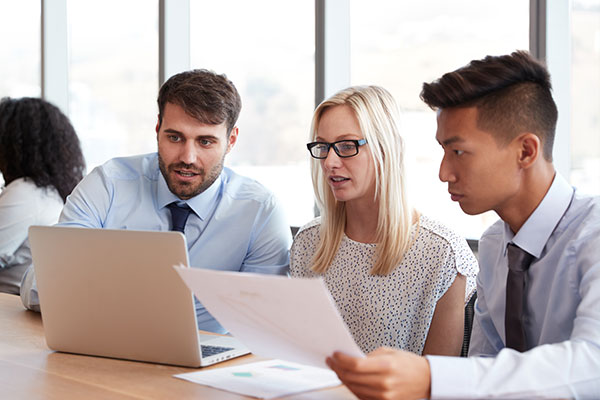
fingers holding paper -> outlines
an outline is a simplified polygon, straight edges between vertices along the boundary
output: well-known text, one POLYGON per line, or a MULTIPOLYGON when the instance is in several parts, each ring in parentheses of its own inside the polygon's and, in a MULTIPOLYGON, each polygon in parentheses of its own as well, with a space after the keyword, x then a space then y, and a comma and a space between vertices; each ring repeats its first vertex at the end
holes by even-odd
POLYGON ((429 365, 426 358, 405 351, 388 348, 381 348, 374 351, 364 358, 353 357, 337 352, 325 360, 329 366, 338 376, 341 381, 360 399, 418 399, 430 397, 430 374, 429 365))

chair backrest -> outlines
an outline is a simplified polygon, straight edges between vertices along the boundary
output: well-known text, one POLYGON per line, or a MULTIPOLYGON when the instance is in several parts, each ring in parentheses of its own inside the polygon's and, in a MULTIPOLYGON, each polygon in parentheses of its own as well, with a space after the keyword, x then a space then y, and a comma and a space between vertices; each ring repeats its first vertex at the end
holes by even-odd
POLYGON ((300 227, 298 226, 290 226, 291 231, 292 235, 292 237, 296 237, 295 236, 297 233, 300 227))
POLYGON ((474 315, 474 306, 477 296, 477 291, 472 296, 469 301, 465 307, 464 326, 463 346, 461 352, 461 357, 467 357, 470 343, 471 333, 474 315))
POLYGON ((467 239, 467 243, 477 259, 478 259, 478 240, 476 239, 467 239))

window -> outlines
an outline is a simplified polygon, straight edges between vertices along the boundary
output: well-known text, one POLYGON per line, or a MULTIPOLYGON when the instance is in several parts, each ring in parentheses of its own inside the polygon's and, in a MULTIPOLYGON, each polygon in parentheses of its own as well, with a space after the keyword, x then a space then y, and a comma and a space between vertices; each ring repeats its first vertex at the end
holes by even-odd
POLYGON ((479 238, 484 229, 498 218, 491 212, 476 216, 468 216, 448 198, 447 185, 438 180, 438 169, 443 153, 435 138, 436 125, 435 114, 419 98, 422 84, 438 78, 444 73, 463 66, 473 59, 479 59, 485 56, 506 54, 518 49, 528 50, 529 44, 529 3, 518 0, 509 0, 502 2, 486 0, 477 2, 462 0, 449 2, 441 0, 405 1, 392 2, 383 0, 351 0, 351 84, 374 84, 382 86, 390 91, 398 103, 402 114, 404 138, 407 145, 407 163, 409 196, 420 211, 443 222, 467 238, 479 238))
POLYGON ((242 109, 238 123, 240 132, 238 142, 226 159, 226 164, 240 174, 256 179, 273 191, 286 208, 289 224, 302 225, 313 218, 313 192, 308 163, 309 155, 305 145, 308 141, 310 124, 314 107, 314 3, 306 1, 284 2, 276 0, 257 0, 253 1, 237 0, 207 1, 193 0, 190 4, 191 68, 206 68, 219 73, 225 73, 238 89, 242 99, 242 109))
POLYGON ((600 195, 600 0, 576 0, 572 2, 571 25, 571 41, 572 59, 571 82, 571 183, 583 192, 600 195))
POLYGON ((0 53, 2 61, 0 65, 0 97, 38 97, 42 94, 40 80, 41 74, 41 51, 40 34, 41 9, 39 0, 24 0, 20 1, 0 0, 0 53))
POLYGON ((156 151, 155 129, 158 111, 156 104, 158 89, 158 3, 141 0, 89 2, 69 0, 67 4, 70 53, 69 88, 69 100, 70 118, 81 139, 84 154, 89 170, 115 156, 123 156, 156 151))
MULTIPOLYGON (((315 3, 311 1, 241 0, 190 0, 191 42, 190 56, 192 68, 208 68, 228 75, 241 92, 243 104, 238 145, 227 158, 226 164, 244 175, 255 178, 273 190, 287 208, 291 225, 302 225, 313 217, 313 193, 309 171, 309 155, 305 148, 314 105, 315 3)), ((497 217, 492 213, 468 217, 449 198, 445 185, 438 180, 438 168, 442 152, 435 140, 435 114, 418 99, 422 83, 488 54, 502 54, 529 47, 529 2, 517 0, 497 1, 440 0, 404 1, 370 0, 350 0, 351 58, 351 84, 378 84, 390 90, 402 109, 408 164, 410 196, 420 210, 456 229, 465 236, 475 239, 497 217)), ((156 98, 158 90, 158 1, 141 0, 92 2, 67 0, 69 48, 69 115, 80 137, 89 169, 115 156, 155 151, 156 98)), ((572 184, 587 193, 600 194, 600 0, 572 0, 570 17, 564 11, 564 21, 571 17, 571 87, 570 172, 565 168, 572 184)), ((0 48, 0 54, 6 62, 0 63, 0 97, 41 96, 40 0, 0 1, 0 48)), ((555 155, 568 153, 567 146, 557 146, 555 155)))
MULTIPOLYGON (((39 0, 26 0, 15 2, 8 0, 0 0, 0 37, 4 39, 0 40, 0 59, 3 60, 0 64, 0 99, 4 97, 39 97, 41 93, 40 77, 41 73, 41 57, 40 28, 41 12, 39 0)), ((0 172, 0 191, 4 184, 4 180, 0 172)))

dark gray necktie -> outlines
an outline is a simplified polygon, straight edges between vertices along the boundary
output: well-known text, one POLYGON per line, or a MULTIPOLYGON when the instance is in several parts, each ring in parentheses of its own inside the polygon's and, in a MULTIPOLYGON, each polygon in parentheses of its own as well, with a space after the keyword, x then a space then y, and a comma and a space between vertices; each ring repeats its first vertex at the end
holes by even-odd
POLYGON ((515 349, 522 352, 527 350, 523 320, 525 303, 526 288, 525 275, 534 257, 516 245, 509 243, 507 248, 508 262, 508 273, 506 289, 505 328, 506 342, 506 347, 515 349))
POLYGON ((185 225, 191 211, 191 210, 187 204, 184 204, 180 206, 174 202, 167 205, 170 210, 171 214, 172 226, 171 230, 180 232, 184 234, 185 225))

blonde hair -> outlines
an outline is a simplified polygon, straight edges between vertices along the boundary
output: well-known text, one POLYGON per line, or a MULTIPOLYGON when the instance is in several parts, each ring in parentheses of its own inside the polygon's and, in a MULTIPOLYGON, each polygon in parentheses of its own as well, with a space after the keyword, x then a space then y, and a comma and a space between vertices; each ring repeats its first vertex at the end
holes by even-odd
MULTIPOLYGON (((389 91, 377 86, 356 86, 342 90, 320 104, 315 110, 311 127, 311 141, 315 141, 318 134, 317 129, 323 113, 329 108, 342 105, 350 107, 358 120, 361 131, 369 146, 361 147, 360 151, 370 151, 375 168, 376 187, 374 200, 378 200, 379 208, 376 235, 377 250, 375 262, 371 271, 371 275, 387 275, 400 264, 404 255, 411 245, 411 231, 413 212, 409 205, 405 187, 404 144, 399 131, 399 113, 395 102, 389 91)), ((311 158, 311 172, 315 195, 321 214, 320 240, 313 258, 312 270, 317 273, 324 273, 330 266, 338 250, 345 230, 346 220, 345 202, 338 202, 333 195, 321 168, 319 160, 311 158)))

